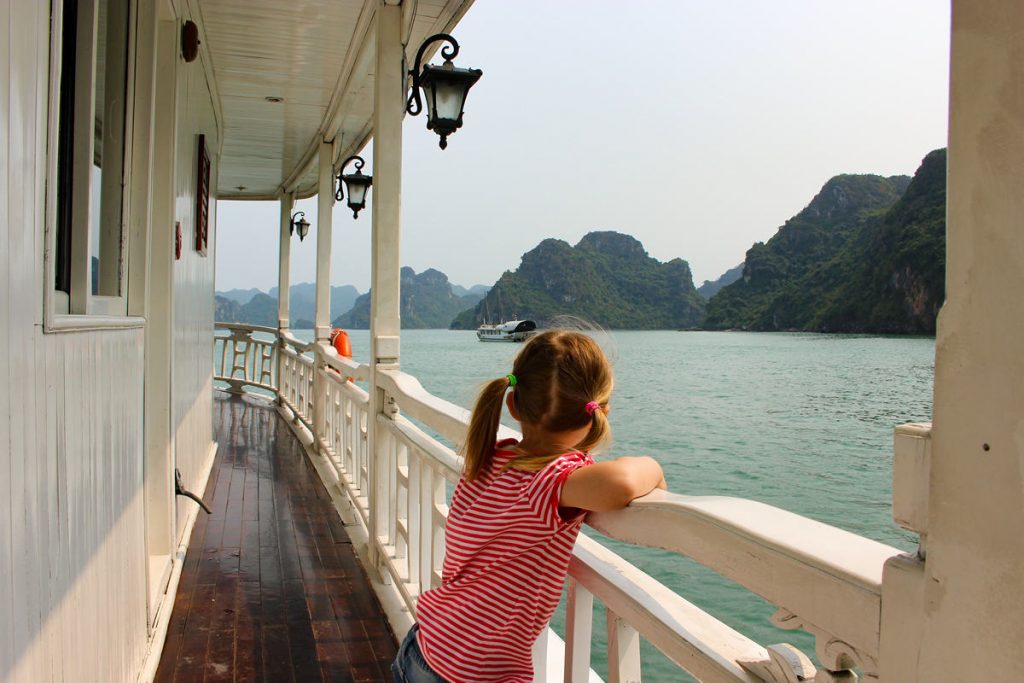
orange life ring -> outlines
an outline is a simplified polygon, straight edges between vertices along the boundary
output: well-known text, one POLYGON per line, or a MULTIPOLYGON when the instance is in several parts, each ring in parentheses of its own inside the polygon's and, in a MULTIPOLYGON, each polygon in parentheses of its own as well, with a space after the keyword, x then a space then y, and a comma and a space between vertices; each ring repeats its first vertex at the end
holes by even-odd
POLYGON ((342 329, 336 328, 331 331, 331 342, 338 354, 344 357, 351 358, 352 354, 351 346, 348 334, 342 329))
MULTIPOLYGON (((348 334, 342 329, 338 328, 334 328, 331 333, 330 338, 331 343, 339 355, 348 358, 352 358, 352 353, 350 341, 348 334)), ((352 383, 353 377, 349 377, 345 380, 352 383)))

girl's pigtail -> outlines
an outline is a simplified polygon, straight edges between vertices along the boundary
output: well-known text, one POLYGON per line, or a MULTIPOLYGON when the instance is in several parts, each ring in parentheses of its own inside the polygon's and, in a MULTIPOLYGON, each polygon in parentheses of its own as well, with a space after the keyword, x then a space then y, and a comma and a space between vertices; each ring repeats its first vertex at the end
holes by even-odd
POLYGON ((591 450, 600 445, 603 445, 610 436, 610 426, 605 411, 605 405, 593 411, 591 415, 591 428, 581 442, 576 447, 578 450, 586 452, 591 450))
POLYGON ((473 481, 490 466, 496 441, 505 393, 512 382, 507 376, 490 382, 481 390, 472 413, 466 441, 463 447, 464 463, 464 477, 469 481, 473 481))

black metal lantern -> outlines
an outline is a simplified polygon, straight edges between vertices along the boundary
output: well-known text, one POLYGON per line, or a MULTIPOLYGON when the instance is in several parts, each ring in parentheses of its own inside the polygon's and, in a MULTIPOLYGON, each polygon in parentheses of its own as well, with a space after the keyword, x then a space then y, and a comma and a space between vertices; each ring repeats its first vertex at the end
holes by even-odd
POLYGON ((436 132, 440 137, 439 146, 444 150, 447 146, 447 137, 461 127, 465 101, 468 91, 482 75, 482 70, 455 68, 451 60, 459 53, 459 45, 451 35, 441 33, 433 35, 425 40, 417 52, 414 68, 410 71, 413 81, 412 90, 407 101, 407 112, 413 116, 419 115, 423 107, 419 91, 422 87, 428 111, 427 128, 436 132), (441 55, 445 60, 442 66, 426 64, 420 73, 420 67, 424 53, 428 46, 437 41, 446 41, 452 44, 441 49, 441 55))
POLYGON ((290 235, 294 235, 297 228, 300 240, 301 242, 309 232, 310 223, 305 218, 305 213, 302 211, 298 211, 292 215, 290 223, 290 235))
POLYGON ((348 158, 341 166, 337 176, 337 186, 335 198, 339 202, 344 199, 343 184, 348 187, 348 207, 353 210, 353 217, 358 219, 358 212, 365 207, 367 193, 372 183, 372 176, 362 174, 361 170, 365 162, 361 157, 355 155, 348 158), (353 160, 355 161, 355 174, 344 174, 345 167, 353 160))

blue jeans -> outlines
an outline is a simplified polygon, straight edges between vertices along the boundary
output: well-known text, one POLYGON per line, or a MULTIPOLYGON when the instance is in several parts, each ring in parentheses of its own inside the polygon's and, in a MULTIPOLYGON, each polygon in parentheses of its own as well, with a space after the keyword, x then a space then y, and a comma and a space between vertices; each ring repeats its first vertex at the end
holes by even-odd
POLYGON ((395 659, 392 664, 391 669, 394 676, 395 683, 447 683, 444 679, 432 670, 425 660, 419 648, 416 636, 419 626, 414 624, 400 646, 395 659))

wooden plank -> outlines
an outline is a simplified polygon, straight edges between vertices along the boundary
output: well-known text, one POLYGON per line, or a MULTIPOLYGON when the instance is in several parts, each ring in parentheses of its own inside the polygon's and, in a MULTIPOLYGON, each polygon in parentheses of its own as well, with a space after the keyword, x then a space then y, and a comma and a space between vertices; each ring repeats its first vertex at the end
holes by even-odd
POLYGON ((242 487, 211 484, 209 501, 225 512, 223 518, 206 522, 213 527, 241 525, 242 547, 226 546, 230 538, 221 530, 205 538, 194 533, 178 590, 193 593, 178 596, 157 680, 188 680, 186 676, 206 676, 206 681, 227 677, 221 665, 228 660, 230 642, 234 680, 260 679, 271 680, 385 680, 396 650, 394 638, 352 549, 344 530, 329 523, 337 516, 329 497, 293 435, 271 409, 247 405, 243 399, 217 400, 219 447, 215 469, 217 481, 233 481, 242 487), (225 424, 239 419, 244 411, 249 431, 223 428, 225 424), (260 486, 273 486, 277 504, 259 498, 260 486), (209 641, 189 640, 188 632, 199 630, 216 634, 209 641), (261 504, 254 506, 226 504, 233 497, 244 502, 251 496, 261 504), (241 464, 247 468, 244 479, 237 476, 241 464), (241 520, 245 514, 256 514, 256 520, 241 520))

